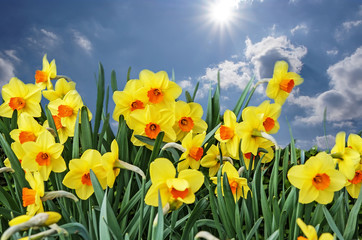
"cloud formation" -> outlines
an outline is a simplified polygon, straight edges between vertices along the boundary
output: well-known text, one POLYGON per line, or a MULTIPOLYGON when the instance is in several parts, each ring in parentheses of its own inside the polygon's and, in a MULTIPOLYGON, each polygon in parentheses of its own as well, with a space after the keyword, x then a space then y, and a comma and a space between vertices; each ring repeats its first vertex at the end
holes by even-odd
POLYGON ((304 124, 317 124, 323 122, 323 117, 324 109, 327 108, 327 120, 333 123, 335 127, 347 126, 351 126, 353 125, 351 121, 362 118, 362 112, 357 110, 362 104, 362 54, 362 46, 355 50, 355 52, 349 56, 331 66, 327 69, 327 73, 330 79, 329 85, 330 89, 313 97, 306 96, 292 97, 291 96, 290 101, 306 109, 308 113, 312 113, 309 116, 297 117, 296 120, 304 124))
POLYGON ((76 44, 88 53, 90 53, 93 47, 92 48, 92 44, 90 40, 79 32, 75 30, 74 29, 73 34, 74 40, 76 44))
POLYGON ((292 29, 290 31, 293 36, 296 32, 300 32, 306 34, 310 31, 309 30, 306 24, 300 24, 298 25, 292 29))
POLYGON ((9 80, 13 77, 15 77, 15 68, 13 64, 9 59, 9 56, 5 56, 8 55, 10 53, 14 54, 14 57, 18 59, 15 55, 15 51, 13 50, 7 50, 5 51, 6 55, 5 55, 0 52, 0 87, 1 89, 3 85, 9 82, 9 80))
POLYGON ((35 45, 35 47, 40 48, 46 49, 50 47, 53 47, 57 45, 63 41, 61 39, 58 35, 51 31, 43 28, 39 29, 35 28, 34 27, 32 35, 27 38, 28 42, 32 45, 35 45))

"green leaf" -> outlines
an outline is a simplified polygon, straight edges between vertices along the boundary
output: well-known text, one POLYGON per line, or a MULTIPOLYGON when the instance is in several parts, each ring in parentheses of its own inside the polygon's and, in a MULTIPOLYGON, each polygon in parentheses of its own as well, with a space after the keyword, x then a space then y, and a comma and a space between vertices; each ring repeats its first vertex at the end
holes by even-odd
POLYGON ((184 229, 183 230, 182 236, 181 239, 182 240, 190 239, 190 233, 192 228, 195 224, 195 223, 200 217, 200 216, 206 208, 207 208, 208 204, 205 198, 204 198, 197 202, 197 203, 192 211, 190 216, 187 221, 184 229))
POLYGON ((68 223, 66 224, 60 226, 60 227, 65 229, 69 234, 73 234, 78 235, 83 238, 81 239, 87 240, 91 240, 91 237, 90 239, 89 234, 85 227, 82 224, 78 223, 68 223))
POLYGON ((192 98, 189 92, 187 91, 185 91, 186 102, 188 103, 192 102, 192 98))
POLYGON ((197 82, 197 83, 194 90, 192 98, 192 102, 194 102, 196 95, 197 92, 199 87, 199 82, 197 82))
POLYGON ((78 111, 75 125, 73 141, 72 154, 72 158, 75 159, 79 158, 80 154, 79 137, 79 125, 80 111, 78 111))
POLYGON ((116 73, 113 69, 112 71, 111 74, 111 87, 113 92, 117 91, 117 84, 116 73))
POLYGON ((153 227, 152 236, 152 240, 156 240, 163 239, 164 218, 163 214, 162 203, 160 193, 158 190, 158 213, 156 217, 157 217, 157 223, 154 223, 153 227))
POLYGON ((255 223, 252 228, 250 232, 248 234, 246 238, 246 240, 250 240, 253 236, 255 234, 256 234, 259 227, 263 219, 263 217, 260 217, 255 223))
POLYGON ((150 158, 149 163, 156 159, 158 156, 160 152, 161 147, 163 143, 162 141, 164 137, 165 133, 161 131, 157 136, 150 158))
POLYGON ((90 122, 88 116, 88 112, 87 107, 83 106, 81 109, 81 127, 80 138, 83 152, 88 149, 92 149, 92 134, 90 122))
POLYGON ((17 124, 18 114, 17 110, 14 110, 12 115, 10 127, 11 130, 16 129, 17 129, 17 124))
POLYGON ((127 83, 130 79, 131 67, 129 67, 127 73, 127 83))
POLYGON ((216 126, 209 132, 208 133, 205 137, 205 138, 201 146, 205 145, 214 135, 215 133, 221 125, 221 123, 220 123, 216 126))
POLYGON ((56 134, 55 140, 58 144, 60 142, 59 139, 58 132, 52 115, 49 109, 48 110, 48 105, 45 106, 45 111, 48 122, 49 127, 53 129, 55 134, 56 134))
POLYGON ((331 215, 325 206, 323 205, 322 207, 324 215, 325 215, 327 221, 333 232, 337 235, 338 239, 344 239, 340 231, 336 225, 336 224, 331 215))
POLYGON ((266 239, 268 240, 276 240, 279 236, 279 229, 277 230, 266 239))
POLYGON ((101 208, 99 220, 99 233, 100 239, 105 240, 110 240, 110 234, 108 228, 108 222, 107 211, 108 213, 107 206, 107 189, 106 192, 105 192, 101 206, 101 208))
POLYGON ((248 93, 253 81, 254 81, 254 77, 252 77, 249 81, 245 88, 244 89, 240 97, 237 102, 235 107, 234 107, 233 111, 237 117, 238 116, 239 116, 241 109, 246 97, 247 93, 248 93))
POLYGON ((92 169, 90 169, 90 176, 92 184, 97 201, 99 206, 101 206, 103 201, 103 198, 105 194, 103 189, 96 176, 92 169))
POLYGON ((360 217, 359 213, 361 208, 362 200, 362 191, 361 189, 358 197, 357 200, 353 206, 349 214, 349 215, 345 229, 343 236, 346 240, 349 240, 353 238, 353 234, 354 235, 357 228, 357 222, 359 215, 360 217))
POLYGON ((98 133, 100 125, 101 117, 103 109, 104 98, 105 92, 105 88, 104 71, 103 67, 101 63, 99 63, 99 69, 97 85, 97 91, 96 110, 94 123, 93 140, 93 148, 95 149, 97 146, 97 141, 98 133))

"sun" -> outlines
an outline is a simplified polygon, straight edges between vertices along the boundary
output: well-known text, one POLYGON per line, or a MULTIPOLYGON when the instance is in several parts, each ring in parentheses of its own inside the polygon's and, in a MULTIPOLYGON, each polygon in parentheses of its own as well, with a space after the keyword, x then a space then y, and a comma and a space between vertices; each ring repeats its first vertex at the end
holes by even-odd
POLYGON ((210 4, 209 9, 209 14, 210 20, 211 20, 216 23, 222 25, 230 23, 234 18, 235 16, 235 11, 238 7, 238 0, 217 0, 210 4))

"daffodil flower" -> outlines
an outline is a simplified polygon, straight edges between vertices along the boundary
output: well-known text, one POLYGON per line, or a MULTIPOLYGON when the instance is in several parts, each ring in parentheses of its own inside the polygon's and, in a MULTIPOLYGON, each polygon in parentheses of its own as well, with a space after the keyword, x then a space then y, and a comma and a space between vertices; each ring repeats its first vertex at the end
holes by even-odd
MULTIPOLYGON (((21 164, 22 164, 22 160, 25 155, 25 152, 23 148, 21 143, 17 142, 13 142, 11 145, 11 148, 21 164)), ((7 157, 4 161, 4 165, 7 167, 11 168, 11 164, 8 158, 7 157)))
POLYGON ((127 123, 129 121, 129 117, 132 112, 137 110, 144 109, 148 103, 147 91, 143 86, 143 82, 133 79, 135 80, 129 80, 126 85, 123 91, 115 91, 113 94, 113 100, 115 104, 115 108, 113 114, 113 119, 118 122, 120 117, 118 116, 123 115, 127 123))
POLYGON ((206 134, 206 132, 204 132, 195 136, 193 136, 193 131, 190 131, 183 140, 182 142, 182 146, 185 150, 185 151, 180 157, 180 161, 177 168, 179 172, 180 171, 186 169, 190 167, 193 169, 199 169, 200 165, 200 161, 203 155, 203 151, 202 144, 205 138, 206 134))
POLYGON ((302 219, 298 218, 296 221, 298 225, 306 237, 307 238, 300 236, 296 239, 299 240, 333 240, 334 238, 332 234, 328 233, 324 233, 318 238, 317 232, 316 231, 314 227, 310 225, 307 226, 303 221, 302 219))
POLYGON ((82 154, 81 158, 77 159, 72 159, 69 163, 69 172, 65 176, 63 180, 63 184, 67 187, 75 190, 77 195, 80 199, 85 200, 89 198, 94 192, 94 191, 90 176, 90 168, 94 172, 104 190, 107 184, 107 176, 104 168, 101 162, 101 154, 97 150, 89 149, 82 154))
POLYGON ((286 99, 287 98, 294 87, 299 85, 303 83, 303 78, 302 78, 296 73, 292 72, 288 72, 288 63, 284 61, 278 61, 275 63, 273 77, 269 82, 267 86, 266 93, 266 94, 269 98, 274 99, 275 102, 281 105, 283 105, 286 99))
MULTIPOLYGON (((52 115, 53 119, 59 139, 60 143, 63 144, 66 142, 69 137, 73 137, 74 135, 74 127, 76 126, 67 126, 62 124, 62 118, 56 115, 52 115)), ((52 130, 54 129, 49 129, 49 123, 47 119, 45 122, 44 120, 43 127, 44 127, 48 130, 52 130)))
POLYGON ((355 172, 356 168, 360 162, 360 157, 361 159, 359 152, 351 148, 347 147, 346 148, 345 137, 346 136, 345 132, 339 132, 336 136, 335 142, 336 142, 335 146, 331 149, 331 154, 334 159, 338 164, 339 170, 342 174, 343 173, 346 178, 350 180, 355 176, 355 172))
POLYGON ((346 179, 342 173, 335 169, 335 165, 333 160, 331 156, 324 152, 320 152, 315 156, 311 157, 304 165, 300 165, 294 166, 289 170, 287 175, 289 180, 291 184, 300 190, 299 195, 299 202, 305 204, 315 201, 321 204, 327 204, 332 202, 334 196, 334 192, 338 191, 344 187, 346 183, 346 179))
POLYGON ((65 79, 64 78, 60 78, 56 83, 55 85, 55 89, 50 89, 42 91, 43 96, 50 101, 52 101, 58 99, 58 98, 63 99, 64 97, 69 91, 74 90, 75 90, 76 83, 71 81, 69 82, 65 79))
MULTIPOLYGON (((234 200, 237 201, 242 197, 246 199, 247 195, 250 190, 249 186, 247 184, 247 179, 245 178, 240 177, 238 172, 233 165, 229 162, 225 162, 225 163, 222 168, 222 175, 226 173, 231 190, 232 193, 234 197, 234 200)), ((209 178, 216 184, 217 184, 217 177, 213 177, 209 178)), ((223 188, 223 184, 221 185, 222 191, 223 195, 224 193, 223 188)), ((222 176, 221 177, 221 184, 223 181, 223 176, 222 176)), ((215 193, 217 193, 217 189, 215 189, 215 193)))
POLYGON ((49 65, 49 63, 47 59, 47 55, 45 54, 43 57, 43 66, 42 70, 37 70, 35 74, 35 83, 40 87, 43 89, 47 88, 49 91, 49 89, 53 89, 53 86, 51 82, 51 79, 56 78, 57 74, 57 73, 55 61, 54 58, 49 65))
POLYGON ((240 137, 236 133, 236 129, 240 124, 236 121, 236 117, 234 113, 230 110, 226 110, 223 117, 224 123, 215 133, 215 137, 220 143, 220 144, 225 146, 225 148, 230 156, 236 159, 238 155, 240 142, 240 137))
MULTIPOLYGON (((219 149, 216 145, 212 145, 208 150, 206 153, 206 155, 202 158, 200 162, 201 166, 206 167, 204 168, 209 168, 209 177, 211 177, 215 176, 218 171, 220 167, 220 153, 219 149)), ((223 156, 223 161, 230 161, 232 164, 232 159, 224 154, 224 151, 226 154, 226 150, 223 150, 223 148, 221 148, 222 154, 223 152, 222 158, 223 156)))
POLYGON ((357 151, 360 155, 360 159, 359 163, 355 169, 355 174, 353 178, 347 181, 346 189, 352 198, 358 198, 359 194, 361 190, 362 182, 362 139, 359 135, 355 134, 350 134, 348 138, 347 144, 348 148, 350 148, 357 151))
POLYGON ((158 158, 150 164, 150 175, 152 184, 147 193, 145 197, 145 203, 152 206, 158 206, 158 193, 160 193, 163 208, 168 202, 170 205, 170 209, 174 210, 180 207, 183 203, 188 204, 192 204, 195 200, 195 192, 197 192, 204 183, 204 177, 202 173, 196 170, 192 169, 181 170, 176 178, 176 170, 172 163, 168 159, 164 158, 158 158))
POLYGON ((257 114, 261 114, 262 116, 262 128, 261 130, 269 134, 272 134, 277 133, 280 127, 279 124, 278 119, 281 113, 281 105, 280 105, 276 103, 270 104, 270 100, 266 100, 258 106, 256 107, 248 107, 248 108, 253 110, 257 114))
POLYGON ((42 126, 31 116, 27 113, 25 112, 19 116, 18 121, 18 129, 15 129, 10 132, 10 135, 14 141, 19 142, 22 144, 29 141, 35 142, 40 133, 46 130, 43 126, 42 126))
POLYGON ((36 172, 32 173, 27 171, 25 174, 25 177, 29 184, 31 188, 24 187, 22 190, 22 196, 23 206, 28 208, 27 209, 27 215, 32 216, 36 214, 37 213, 44 212, 41 197, 45 196, 44 195, 44 183, 40 173, 36 172))
POLYGON ((207 130, 207 126, 206 121, 202 120, 203 110, 201 105, 197 103, 192 102, 188 103, 181 101, 177 101, 175 107, 176 111, 175 112, 175 120, 174 129, 177 136, 176 141, 180 141, 192 130, 194 134, 198 134, 203 132, 207 130))
POLYGON ((55 140, 49 131, 45 131, 40 134, 35 142, 27 142, 22 145, 25 152, 25 155, 22 162, 22 167, 30 171, 39 171, 43 179, 47 181, 49 177, 51 171, 58 172, 62 172, 66 170, 66 166, 63 157, 61 156, 64 146, 59 143, 55 143, 55 140))
POLYGON ((182 88, 174 82, 170 81, 166 72, 162 71, 155 73, 151 71, 147 70, 142 70, 139 75, 139 79, 143 84, 146 90, 149 103, 153 104, 174 102, 176 98, 180 96, 182 92, 182 88))
POLYGON ((0 116, 11 118, 14 110, 17 110, 19 116, 21 113, 26 112, 31 116, 36 117, 40 117, 41 115, 40 100, 41 102, 41 89, 37 86, 33 84, 25 84, 20 80, 14 77, 10 81, 9 83, 4 85, 2 89, 2 95, 4 102, 0 107, 0 116))
MULTIPOLYGON (((262 148, 266 150, 267 151, 266 153, 264 152, 259 151, 258 154, 261 160, 261 163, 267 163, 272 161, 274 157, 274 151, 272 148, 273 144, 274 145, 271 141, 267 140, 264 141, 260 143, 259 148, 262 148)), ((243 153, 243 158, 245 165, 246 169, 249 169, 250 163, 252 156, 251 152, 246 152, 248 153, 243 153)), ((254 161, 252 164, 252 169, 254 169, 254 161)), ((254 155, 253 162, 255 158, 255 156, 254 155)))

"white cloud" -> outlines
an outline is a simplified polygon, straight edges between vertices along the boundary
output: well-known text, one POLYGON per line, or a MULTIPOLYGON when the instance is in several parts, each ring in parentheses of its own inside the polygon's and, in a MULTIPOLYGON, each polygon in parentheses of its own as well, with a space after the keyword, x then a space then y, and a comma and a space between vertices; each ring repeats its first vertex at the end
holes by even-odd
POLYGON ((330 50, 328 50, 327 49, 326 54, 330 56, 334 56, 338 54, 338 50, 334 49, 330 50))
POLYGON ((305 109, 312 114, 304 117, 297 117, 296 120, 301 124, 317 124, 323 122, 323 117, 324 109, 327 108, 327 121, 334 123, 337 126, 350 126, 352 125, 351 121, 362 118, 362 111, 358 110, 362 104, 362 54, 362 45, 350 56, 347 57, 331 66, 327 69, 327 73, 330 79, 329 85, 330 89, 313 97, 303 96, 297 97, 293 97, 289 100, 305 109))
POLYGON ((74 29, 73 34, 75 43, 89 54, 92 49, 92 44, 88 38, 83 35, 79 32, 75 30, 74 29))
POLYGON ((46 49, 50 47, 53 47, 60 43, 62 41, 60 37, 54 33, 48 30, 42 28, 42 29, 33 28, 33 32, 31 36, 27 37, 27 39, 31 45, 35 45, 37 48, 41 48, 46 49))
POLYGON ((16 50, 6 50, 4 51, 6 55, 17 62, 18 62, 22 61, 16 56, 16 50))
POLYGON ((296 32, 301 32, 305 34, 306 34, 310 31, 309 30, 307 26, 308 25, 302 24, 300 24, 298 25, 292 29, 290 31, 293 36, 296 32))
POLYGON ((41 34, 42 33, 47 37, 51 39, 55 40, 57 39, 57 35, 55 33, 48 31, 44 29, 40 29, 41 34))
POLYGON ((332 149, 335 144, 335 136, 329 135, 325 135, 327 136, 317 136, 314 142, 315 142, 319 149, 324 149, 322 150, 328 149, 332 149), (327 144, 328 142, 328 146, 327 144))
POLYGON ((182 89, 187 90, 191 90, 192 88, 192 80, 189 76, 188 80, 183 80, 179 82, 178 83, 178 84, 182 89))
POLYGON ((15 70, 14 66, 11 61, 7 60, 9 59, 3 58, 0 54, 0 88, 5 84, 9 82, 9 80, 13 77, 15 77, 15 70))
POLYGON ((342 24, 344 28, 344 30, 345 28, 348 32, 351 28, 356 27, 362 24, 362 20, 359 20, 355 21, 351 21, 345 22, 342 24))

